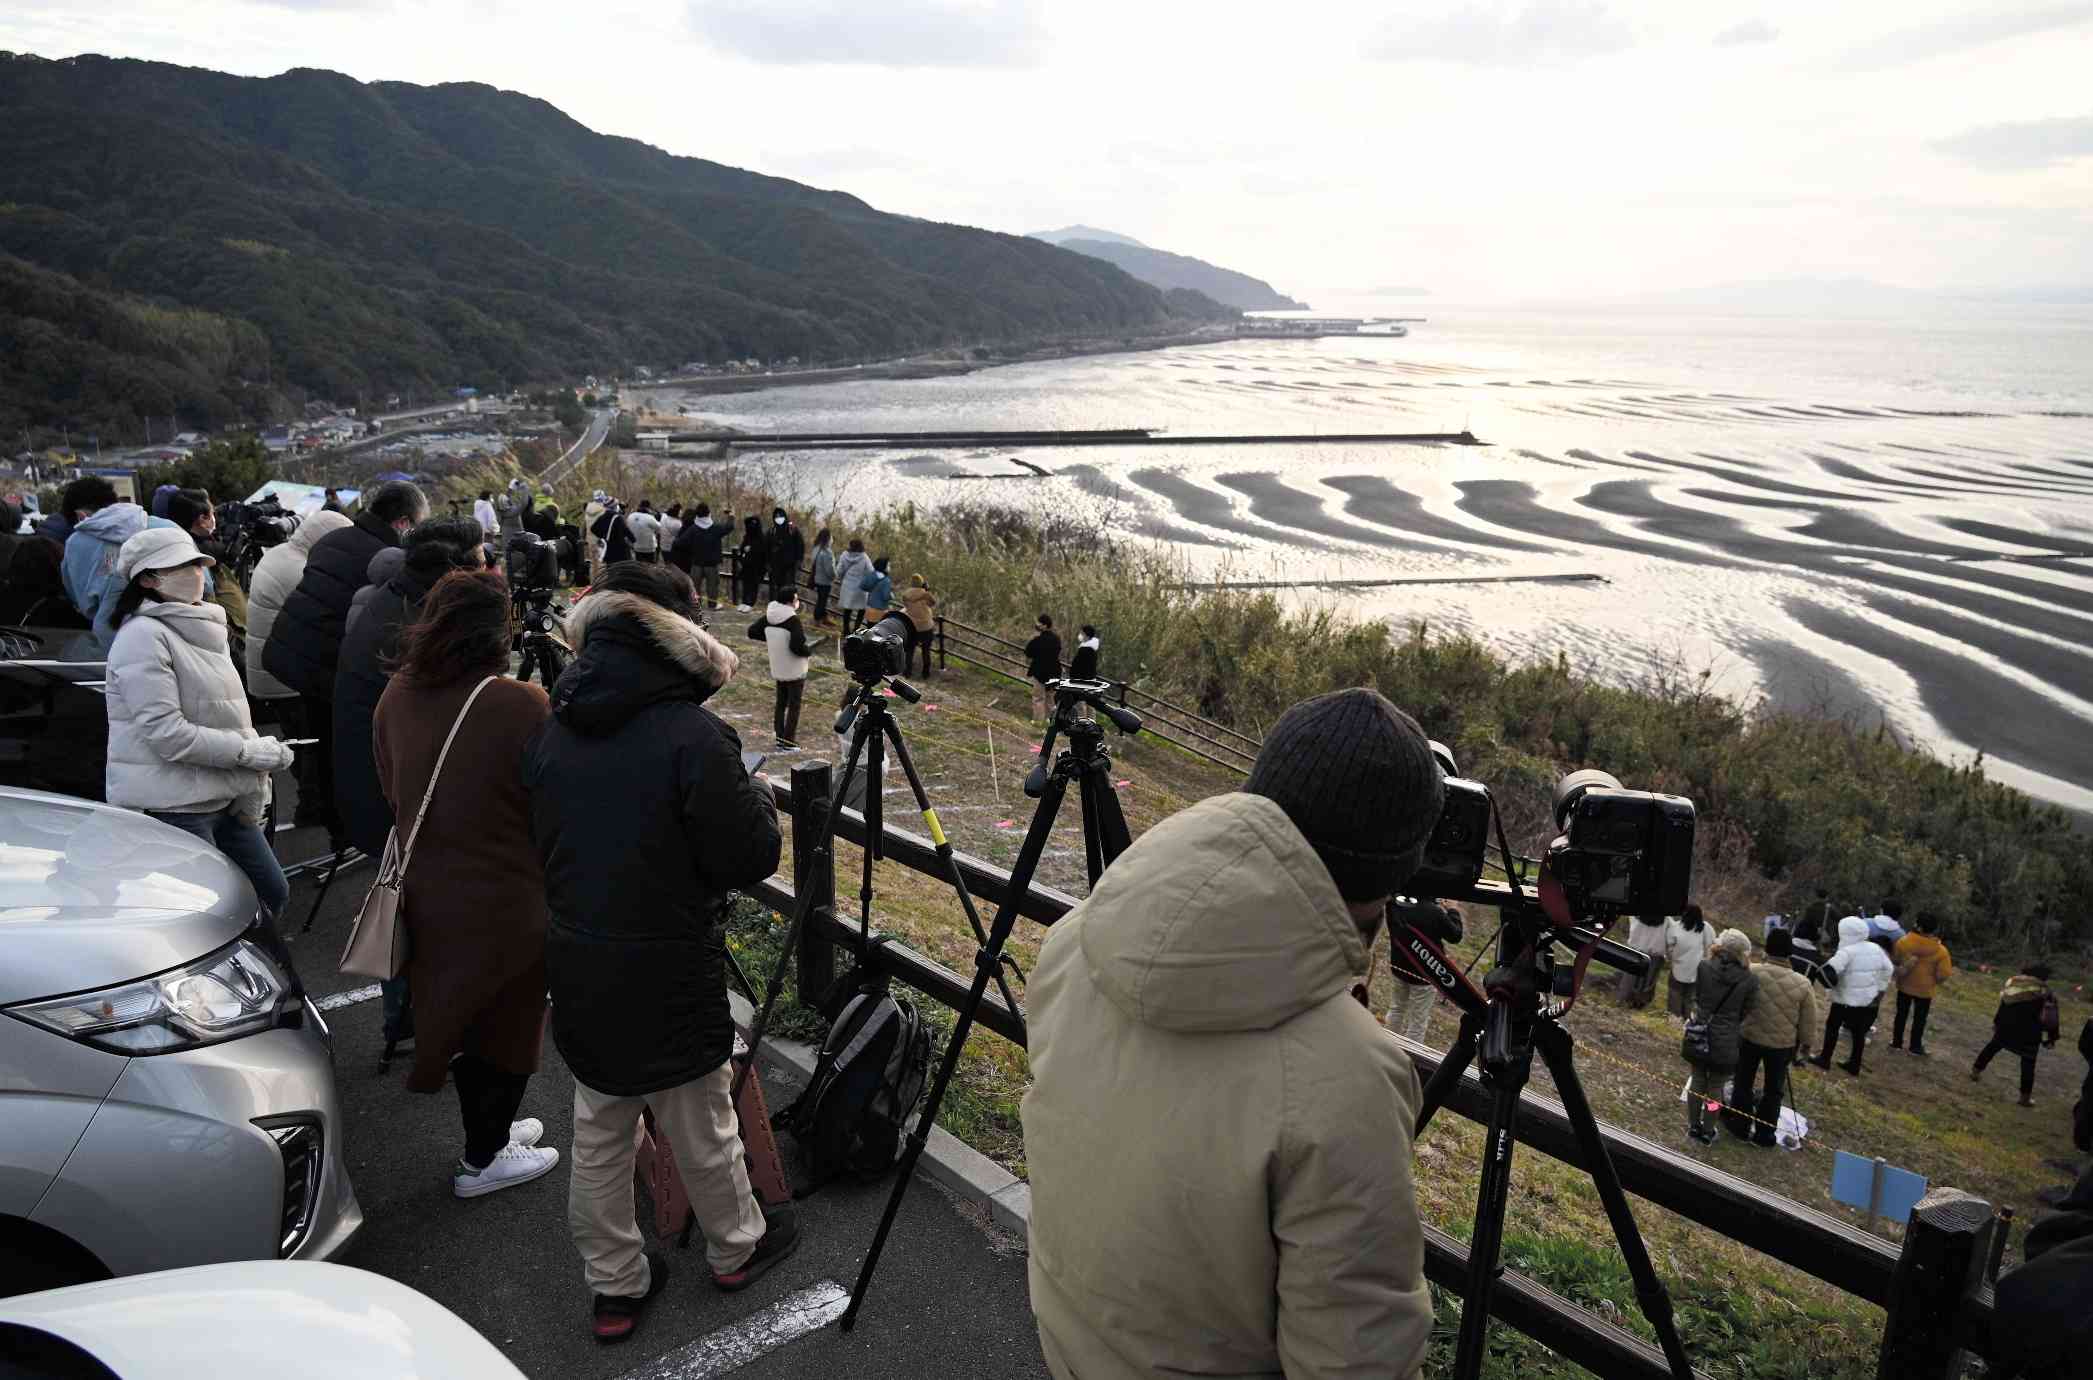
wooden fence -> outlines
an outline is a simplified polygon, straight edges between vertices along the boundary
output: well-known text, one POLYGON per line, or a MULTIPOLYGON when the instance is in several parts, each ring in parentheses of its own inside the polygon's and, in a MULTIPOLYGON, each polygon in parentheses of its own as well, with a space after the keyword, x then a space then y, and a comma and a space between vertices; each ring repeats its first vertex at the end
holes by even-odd
MULTIPOLYGON (((1901 1248, 1838 1219, 1603 1123, 1602 1136, 1626 1191, 1859 1299, 1887 1309, 1878 1380, 1947 1380, 1961 1374, 1967 1354, 1988 1355, 1998 1215, 1989 1203, 1951 1188, 1935 1189, 1911 1212, 1901 1248)), ((810 856, 826 820, 832 788, 830 765, 818 762, 793 767, 790 784, 771 783, 779 811, 793 820, 791 871, 758 885, 751 894, 778 913, 789 915, 810 887, 817 902, 795 961, 800 994, 824 992, 835 978, 837 949, 856 951, 858 930, 835 911, 835 868, 816 869, 810 856)), ((1504 1269, 1495 1294, 1494 1317, 1601 1377, 1663 1380, 1670 1374, 1659 1351, 1516 1270, 1504 1269)), ((1074 908, 1079 898, 1036 883, 1013 897, 1009 872, 961 853, 959 868, 974 896, 991 908, 1013 899, 1022 918, 1049 926, 1074 908)), ((1518 1139, 1530 1150, 1583 1169, 1583 1159, 1562 1104, 1529 1089, 1522 1097, 1518 1139)), ((970 978, 897 943, 881 953, 895 979, 945 1006, 956 1007, 970 991, 970 978)), ((1467 1277, 1467 1246, 1427 1225, 1425 1273, 1441 1286, 1459 1290, 1467 1277)), ((944 879, 931 839, 888 824, 881 831, 882 856, 902 866, 944 879)), ((1485 1125, 1491 1098, 1471 1068, 1444 1107, 1445 1111, 1485 1125)), ((977 1022, 1002 1037, 1024 1045, 1024 1019, 991 991, 982 1001, 977 1022)), ((863 847, 867 829, 861 812, 844 808, 837 822, 837 837, 863 847)), ((1443 1056, 1406 1041, 1421 1079, 1429 1080, 1443 1056)))

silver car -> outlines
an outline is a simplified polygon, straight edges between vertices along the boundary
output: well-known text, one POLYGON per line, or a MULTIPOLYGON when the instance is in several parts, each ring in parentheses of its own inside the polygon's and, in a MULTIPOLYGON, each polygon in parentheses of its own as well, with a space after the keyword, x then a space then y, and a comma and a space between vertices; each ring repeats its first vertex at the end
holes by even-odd
POLYGON ((342 1132, 327 1027, 297 981, 288 951, 260 914, 252 886, 224 856, 192 836, 140 814, 64 796, 0 787, 0 1294, 177 1267, 241 1259, 328 1259, 340 1254, 363 1221, 341 1154, 342 1132))

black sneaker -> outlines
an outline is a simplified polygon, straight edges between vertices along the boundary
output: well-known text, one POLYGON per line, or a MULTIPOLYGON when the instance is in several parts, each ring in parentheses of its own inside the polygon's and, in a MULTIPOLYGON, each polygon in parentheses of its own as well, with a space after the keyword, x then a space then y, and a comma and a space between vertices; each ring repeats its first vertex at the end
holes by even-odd
POLYGON ((670 1268, 661 1251, 650 1249, 643 1252, 649 1266, 650 1276, 648 1291, 640 1296, 594 1295, 592 1314, 592 1332, 597 1342, 607 1344, 625 1341, 633 1334, 648 1303, 665 1288, 670 1268))
POLYGON ((799 1231, 795 1211, 789 1203, 764 1208, 766 1231, 751 1256, 732 1272, 713 1272, 713 1282, 722 1292, 736 1292, 751 1285, 770 1269, 793 1253, 799 1241, 799 1231))

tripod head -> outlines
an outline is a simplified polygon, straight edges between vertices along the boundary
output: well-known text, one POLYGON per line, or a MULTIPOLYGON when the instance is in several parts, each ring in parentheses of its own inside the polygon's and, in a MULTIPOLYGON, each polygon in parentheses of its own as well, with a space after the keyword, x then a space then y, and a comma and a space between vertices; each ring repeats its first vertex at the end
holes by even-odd
POLYGON ((1026 796, 1037 799, 1043 794, 1048 780, 1055 736, 1064 732, 1068 735, 1074 760, 1086 764, 1104 760, 1103 726, 1084 710, 1095 709, 1122 734, 1132 734, 1141 730, 1143 721, 1138 713, 1108 700, 1115 686, 1109 681, 1058 679, 1045 684, 1055 698, 1055 709, 1039 751, 1039 760, 1023 782, 1026 796))
POLYGON ((839 735, 849 735, 861 710, 868 710, 877 716, 888 712, 881 689, 890 689, 894 695, 910 703, 920 702, 923 691, 897 676, 874 675, 869 677, 854 677, 854 687, 848 692, 834 725, 834 731, 839 735))

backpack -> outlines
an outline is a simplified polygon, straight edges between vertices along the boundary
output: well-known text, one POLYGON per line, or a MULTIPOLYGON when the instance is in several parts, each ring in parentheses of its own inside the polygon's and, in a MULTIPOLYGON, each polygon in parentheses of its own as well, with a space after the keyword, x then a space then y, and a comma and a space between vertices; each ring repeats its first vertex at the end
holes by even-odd
POLYGON ((782 1113, 778 1122, 798 1143, 811 1181, 794 1195, 803 1198, 843 1173, 866 1182, 882 1177, 898 1160, 903 1127, 924 1093, 930 1059, 930 1031, 911 1002, 891 993, 887 977, 868 961, 845 977, 822 1008, 831 1018, 808 1088, 782 1113))

